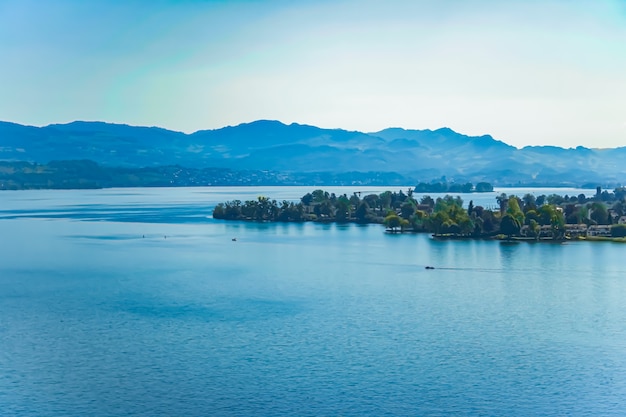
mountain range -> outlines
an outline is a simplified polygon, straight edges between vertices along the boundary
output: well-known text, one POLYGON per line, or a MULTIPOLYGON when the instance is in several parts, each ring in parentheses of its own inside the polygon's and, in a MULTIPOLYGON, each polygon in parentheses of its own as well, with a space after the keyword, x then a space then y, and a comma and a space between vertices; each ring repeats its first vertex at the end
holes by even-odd
POLYGON ((155 127, 141 127, 100 122, 76 122, 35 127, 0 121, 0 161, 25 161, 44 164, 54 160, 90 160, 107 167, 137 168, 175 165, 194 169, 221 168, 241 171, 245 170, 272 171, 288 173, 395 173, 412 182, 438 180, 445 176, 448 182, 485 181, 497 185, 546 185, 579 186, 586 184, 621 184, 626 182, 626 148, 596 149, 581 147, 567 149, 549 146, 517 148, 488 136, 467 136, 446 128, 434 130, 410 130, 394 128, 368 133, 338 129, 327 129, 294 123, 287 125, 277 121, 261 120, 213 130, 203 130, 188 134, 155 127))

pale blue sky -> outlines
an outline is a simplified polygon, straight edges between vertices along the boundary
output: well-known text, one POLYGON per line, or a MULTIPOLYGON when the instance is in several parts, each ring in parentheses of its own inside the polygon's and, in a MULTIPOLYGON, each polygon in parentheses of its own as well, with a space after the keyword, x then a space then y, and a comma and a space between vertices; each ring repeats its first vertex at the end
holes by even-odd
POLYGON ((489 134, 514 146, 545 144, 567 147, 626 147, 626 0, 545 0, 315 1, 140 1, 0 0, 0 120, 40 126, 77 120, 93 120, 163 127, 187 132, 267 119, 370 132, 389 127, 433 129, 445 126, 469 135, 489 134))

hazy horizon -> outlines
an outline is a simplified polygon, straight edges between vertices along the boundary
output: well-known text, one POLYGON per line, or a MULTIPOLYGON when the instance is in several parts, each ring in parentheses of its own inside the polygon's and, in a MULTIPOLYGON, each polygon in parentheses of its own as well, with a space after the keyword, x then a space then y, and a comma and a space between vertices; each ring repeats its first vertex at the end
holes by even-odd
POLYGON ((0 120, 35 126, 89 120, 143 126, 155 126, 183 132, 220 128, 263 119, 372 133, 390 127, 420 130, 447 127, 469 136, 489 135, 512 146, 549 145, 564 147, 612 148, 626 146, 626 53, 626 4, 620 0, 498 2, 494 0, 403 1, 379 2, 350 0, 289 3, 285 1, 194 1, 122 2, 61 0, 53 3, 7 0, 0 2, 0 52, 4 62, 0 69, 0 120))

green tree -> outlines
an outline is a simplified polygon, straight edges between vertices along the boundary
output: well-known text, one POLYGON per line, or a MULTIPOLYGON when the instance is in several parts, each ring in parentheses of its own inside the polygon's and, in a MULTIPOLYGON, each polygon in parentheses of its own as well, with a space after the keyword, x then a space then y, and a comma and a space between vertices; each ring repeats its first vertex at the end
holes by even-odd
POLYGON ((433 209, 435 205, 435 201, 430 196, 426 195, 427 196, 423 196, 420 200, 420 205, 422 205, 430 207, 430 209, 433 209))
POLYGON ((409 219, 411 228, 415 231, 424 230, 426 225, 428 221, 428 214, 424 211, 420 210, 416 210, 413 215, 409 219))
POLYGON ((478 192, 491 192, 493 191, 493 187, 490 183, 484 182, 480 182, 476 184, 475 191, 478 192))
POLYGON ((532 210, 528 210, 525 214, 525 224, 530 224, 530 221, 534 220, 535 222, 539 223, 540 216, 538 212, 536 210, 530 209, 532 210))
POLYGON ((357 208, 361 201, 359 197, 355 192, 350 198, 349 200, 352 207, 357 208))
POLYGON ((525 217, 520 207, 520 200, 515 196, 510 196, 508 200, 506 212, 512 216, 517 220, 520 225, 524 224, 525 217))
POLYGON ((539 218, 539 224, 543 226, 546 225, 550 225, 551 223, 552 218, 555 214, 556 210, 554 206, 547 204, 545 204, 540 207, 538 212, 539 218))
POLYGON ((345 195, 339 197, 336 202, 335 209, 335 215, 336 221, 341 222, 346 222, 350 217, 350 211, 351 205, 349 199, 345 195))
POLYGON ((450 195, 446 195, 442 198, 440 197, 435 201, 434 212, 443 211, 447 211, 451 210, 453 206, 460 208, 462 207, 463 201, 459 196, 455 197, 450 195))
POLYGON ((363 198, 363 201, 367 203, 369 207, 369 208, 376 209, 383 209, 380 205, 380 199, 378 195, 376 194, 369 194, 363 198))
POLYGON ((467 235, 471 234, 474 230, 474 222, 470 217, 466 215, 462 215, 462 216, 457 217, 456 221, 459 228, 459 232, 458 233, 463 235, 467 235))
POLYGON ((401 205, 401 216, 405 219, 409 219, 411 215, 415 214, 415 207, 412 202, 406 201, 401 205))
POLYGON ((414 199, 413 197, 414 191, 412 188, 408 188, 407 192, 407 196, 409 200, 413 202, 415 204, 417 203, 414 199))
POLYGON ((392 201, 392 193, 389 191, 385 191, 379 195, 380 202, 383 209, 387 209, 391 207, 392 201))
POLYGON ((581 213, 576 204, 571 203, 564 206, 564 212, 565 222, 568 224, 578 224, 582 223, 581 213))
POLYGON ((368 216, 370 208, 368 204, 364 199, 358 206, 355 212, 355 217, 359 223, 366 223, 367 221, 368 216))
POLYGON ((389 229, 393 232, 396 232, 397 230, 401 225, 402 224, 401 219, 396 213, 391 212, 391 213, 387 215, 384 219, 383 224, 389 229))
POLYGON ((443 232, 455 235, 459 235, 461 232, 459 225, 451 220, 447 220, 443 225, 443 232))
POLYGON ((225 205, 222 203, 218 203, 214 209, 213 214, 212 214, 214 219, 225 219, 225 205))
POLYGON ((477 237, 481 236, 484 232, 483 226, 484 222, 484 221, 481 217, 477 217, 473 220, 474 228, 471 234, 476 237, 477 237))
POLYGON ((529 236, 538 239, 540 233, 541 227, 538 222, 534 219, 530 219, 528 226, 528 232, 529 236))
POLYGON ((445 231, 444 225, 446 222, 450 222, 450 218, 446 211, 437 211, 434 215, 429 217, 431 224, 432 230, 436 233, 444 233, 445 231))
POLYGON ((537 207, 540 207, 544 205, 545 204, 546 196, 542 194, 536 198, 536 203, 537 207))
POLYGON ((487 233, 491 233, 497 230, 498 225, 498 221, 494 213, 490 210, 484 210, 481 216, 482 222, 482 228, 483 232, 487 233))
MULTIPOLYGON (((272 220, 272 202, 268 198, 263 196, 259 196, 257 200, 256 208, 254 216, 255 220, 272 220)), ((274 205, 277 202, 273 201, 274 205)))
POLYGON ((305 205, 309 205, 313 202, 314 198, 314 197, 311 193, 307 193, 301 198, 301 202, 305 205))
POLYGON ((563 213, 555 209, 554 215, 552 216, 550 224, 552 233, 553 239, 562 239, 565 234, 565 226, 564 228, 565 223, 563 213))
POLYGON ((534 195, 529 193, 528 193, 524 195, 522 199, 523 203, 523 209, 524 213, 528 212, 530 210, 536 210, 537 208, 536 199, 534 195))
POLYGON ((332 205, 331 205, 329 200, 325 200, 320 203, 315 205, 314 208, 314 213, 319 217, 330 217, 332 213, 332 205))
POLYGON ((598 202, 592 203, 590 208, 591 212, 590 216, 593 221, 600 225, 605 225, 609 224, 609 217, 608 212, 606 207, 604 203, 598 202))
POLYGON ((500 225, 500 232, 508 236, 509 240, 513 235, 518 235, 521 227, 520 224, 516 218, 510 214, 506 214, 502 219, 500 225))
POLYGON ((315 202, 321 203, 320 202, 330 199, 328 193, 320 189, 313 191, 312 195, 314 203, 315 202))
POLYGON ((506 194, 504 193, 499 194, 501 195, 496 196, 496 200, 499 206, 500 209, 500 213, 502 216, 505 212, 507 207, 508 202, 508 198, 506 194))
POLYGON ((548 196, 547 199, 548 204, 555 205, 560 205, 564 203, 565 199, 564 197, 556 194, 552 194, 548 196))

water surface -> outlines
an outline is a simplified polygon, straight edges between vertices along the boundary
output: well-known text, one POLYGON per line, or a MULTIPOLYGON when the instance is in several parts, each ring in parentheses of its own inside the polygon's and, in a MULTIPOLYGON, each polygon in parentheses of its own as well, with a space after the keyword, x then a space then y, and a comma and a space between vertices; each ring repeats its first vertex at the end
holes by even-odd
POLYGON ((623 263, 624 245, 605 243, 525 244, 506 245, 488 241, 434 241, 426 235, 389 235, 379 226, 219 222, 210 218, 211 208, 219 201, 265 195, 278 199, 296 199, 310 190, 298 186, 278 189, 148 189, 8 192, 0 194, 0 408, 2 416, 307 415, 509 415, 623 415, 626 405, 626 268, 623 263))

